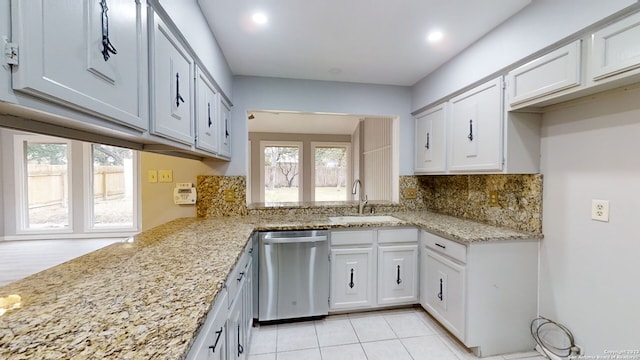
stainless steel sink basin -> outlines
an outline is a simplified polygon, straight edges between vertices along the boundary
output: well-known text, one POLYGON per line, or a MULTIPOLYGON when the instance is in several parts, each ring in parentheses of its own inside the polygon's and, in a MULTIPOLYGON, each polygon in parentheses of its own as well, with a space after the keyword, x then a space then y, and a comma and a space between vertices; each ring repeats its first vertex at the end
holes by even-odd
POLYGON ((398 222, 403 221, 392 216, 381 215, 379 216, 372 215, 368 216, 347 216, 329 217, 329 221, 332 223, 380 223, 391 222, 393 223, 398 222))

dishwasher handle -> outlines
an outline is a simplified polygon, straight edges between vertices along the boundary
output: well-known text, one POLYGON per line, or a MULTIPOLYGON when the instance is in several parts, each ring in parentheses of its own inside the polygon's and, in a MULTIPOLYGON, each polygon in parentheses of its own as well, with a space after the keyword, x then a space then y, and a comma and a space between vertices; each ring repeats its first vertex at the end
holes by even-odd
POLYGON ((320 242, 327 241, 327 236, 326 235, 322 236, 318 236, 286 237, 266 237, 261 240, 265 244, 272 244, 301 243, 320 242))

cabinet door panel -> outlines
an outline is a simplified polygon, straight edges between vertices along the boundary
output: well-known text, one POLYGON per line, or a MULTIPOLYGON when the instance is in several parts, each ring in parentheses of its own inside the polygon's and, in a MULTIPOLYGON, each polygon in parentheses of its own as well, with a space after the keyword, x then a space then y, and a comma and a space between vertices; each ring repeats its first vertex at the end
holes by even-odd
POLYGON ((200 149, 213 153, 218 151, 219 124, 218 99, 219 94, 207 77, 202 71, 198 71, 197 78, 197 82, 196 127, 197 131, 196 138, 196 147, 200 149))
POLYGON ((154 95, 154 112, 152 120, 152 132, 157 135, 169 138, 187 144, 193 144, 192 128, 193 124, 193 82, 194 62, 185 49, 156 14, 154 22, 153 40, 154 52, 154 76, 153 81, 154 95))
POLYGON ((231 158, 231 142, 230 144, 231 135, 230 122, 231 108, 226 101, 219 96, 220 101, 219 106, 220 135, 219 136, 220 140, 219 154, 225 157, 231 158))
POLYGON ((141 130, 148 129, 148 118, 146 96, 146 84, 147 58, 145 28, 145 6, 142 1, 120 0, 107 0, 102 7, 101 1, 84 1, 79 4, 72 2, 32 1, 26 2, 13 0, 12 13, 14 39, 21 47, 20 64, 15 68, 13 85, 14 89, 82 110, 141 130), (104 51, 103 40, 103 27, 106 31, 112 52, 104 51))
POLYGON ((395 304, 416 303, 418 299, 418 245, 405 245, 403 246, 380 246, 378 249, 378 304, 383 305, 395 304))
POLYGON ((502 90, 502 78, 497 78, 451 100, 452 124, 450 152, 451 156, 450 171, 500 171, 502 167, 502 119, 503 115, 502 90))
POLYGON ((640 14, 634 14, 624 19, 594 33, 593 37, 592 70, 593 79, 598 80, 624 72, 635 68, 640 67, 640 14))
POLYGON ((421 173, 434 172, 444 172, 446 169, 446 134, 445 129, 446 111, 445 113, 446 104, 442 104, 419 114, 416 118, 415 168, 415 172, 421 173))
POLYGON ((466 319, 465 296, 465 267, 457 264, 430 250, 426 250, 426 257, 425 261, 426 267, 426 306, 427 310, 464 343, 465 337, 465 323, 466 319))
POLYGON ((368 248, 346 249, 331 249, 331 292, 330 297, 332 310, 358 308, 364 308, 373 306, 373 279, 375 275, 375 269, 373 260, 373 248, 368 248))

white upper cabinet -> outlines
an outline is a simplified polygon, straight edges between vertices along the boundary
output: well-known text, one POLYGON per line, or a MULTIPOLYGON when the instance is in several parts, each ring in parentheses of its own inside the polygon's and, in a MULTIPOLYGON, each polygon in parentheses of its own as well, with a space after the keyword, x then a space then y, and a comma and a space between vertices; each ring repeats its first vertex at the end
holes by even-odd
POLYGON ((206 74, 198 68, 196 79, 196 97, 197 101, 196 106, 196 148, 215 154, 218 150, 220 124, 218 107, 219 103, 219 96, 218 92, 206 74))
POLYGON ((218 154, 223 157, 231 158, 231 123, 230 125, 231 117, 231 107, 221 95, 219 98, 219 118, 220 126, 219 130, 220 134, 219 136, 220 142, 219 150, 218 154))
POLYGON ((481 85, 456 97, 451 100, 451 130, 449 138, 449 168, 452 172, 467 171, 502 171, 502 145, 503 85, 502 76, 481 85))
POLYGON ((595 32, 593 36, 592 60, 591 73, 593 80, 599 80, 640 67, 640 13, 637 13, 595 32))
POLYGON ((191 146, 194 142, 194 103, 193 99, 195 63, 190 54, 168 27, 157 14, 153 14, 149 21, 152 27, 149 33, 152 58, 151 58, 152 110, 151 132, 155 135, 165 137, 191 146))
POLYGON ((11 6, 13 41, 19 48, 19 64, 14 66, 13 89, 77 109, 95 116, 114 121, 141 130, 148 129, 148 116, 146 96, 147 69, 146 20, 146 1, 115 0, 63 2, 55 1, 23 1, 13 0, 11 6))
POLYGON ((539 98, 546 95, 577 86, 581 85, 581 39, 549 53, 534 60, 509 72, 507 79, 509 104, 513 106, 528 101, 539 98))
POLYGON ((443 103, 427 110, 417 115, 415 119, 415 173, 438 173, 446 171, 446 111, 447 103, 443 103))

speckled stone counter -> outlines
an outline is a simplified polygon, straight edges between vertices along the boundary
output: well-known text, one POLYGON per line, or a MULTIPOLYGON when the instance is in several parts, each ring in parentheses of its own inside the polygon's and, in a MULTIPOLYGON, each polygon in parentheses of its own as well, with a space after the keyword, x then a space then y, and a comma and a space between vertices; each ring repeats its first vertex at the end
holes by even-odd
POLYGON ((415 225, 460 242, 492 241, 536 238, 542 235, 522 233, 428 212, 404 212, 393 215, 403 221, 388 223, 372 223, 362 224, 330 223, 326 215, 312 214, 292 217, 288 215, 228 217, 201 219, 180 219, 137 235, 132 242, 115 244, 0 288, 0 298, 16 293, 22 297, 22 307, 0 316, 0 359, 184 359, 215 297, 254 230, 322 229, 370 226, 404 226, 415 225))

